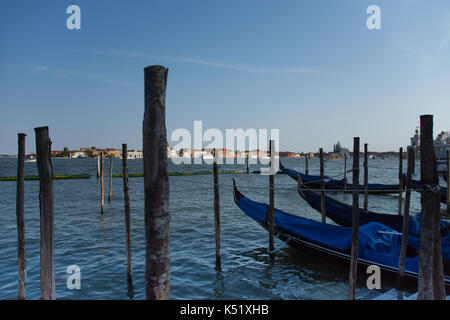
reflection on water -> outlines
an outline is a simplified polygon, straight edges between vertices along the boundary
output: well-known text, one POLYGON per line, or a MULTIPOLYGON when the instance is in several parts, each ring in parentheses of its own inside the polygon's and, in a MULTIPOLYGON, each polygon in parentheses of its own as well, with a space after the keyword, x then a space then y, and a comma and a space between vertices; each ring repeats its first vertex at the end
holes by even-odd
MULTIPOLYGON (((268 177, 256 174, 220 175, 221 240, 222 272, 215 271, 215 248, 213 202, 213 177, 209 175, 170 177, 171 247, 171 299, 347 299, 348 268, 298 251, 277 240, 275 244, 277 251, 272 260, 267 253, 268 234, 262 227, 242 213, 234 203, 231 178, 235 178, 241 191, 252 200, 268 202, 268 177)), ((100 214, 100 184, 96 176, 96 159, 54 159, 54 174, 91 174, 91 180, 59 180, 54 182, 55 202, 55 258, 56 294, 58 299, 141 299, 145 298, 144 263, 144 198, 142 178, 130 178, 131 232, 133 259, 133 289, 129 291, 126 279, 126 253, 122 178, 113 178, 111 203, 105 202, 105 214, 100 214), (67 277, 66 268, 73 263, 81 268, 81 290, 69 290, 66 286, 67 277)), ((0 182, 0 210, 2 217, 0 237, 0 299, 15 299, 17 287, 17 236, 15 212, 16 182, 0 182)), ((40 299, 39 248, 39 222, 38 181, 25 181, 25 212, 27 268, 27 299, 40 299)), ((275 206, 284 211, 320 221, 320 214, 310 208, 297 194, 295 181, 284 175, 276 175, 275 206)), ((398 159, 369 159, 369 181, 375 183, 396 183, 398 159)), ((398 202, 397 195, 385 196, 369 195, 369 210, 396 214, 398 202)), ((16 174, 16 159, 0 159, 0 176, 12 176, 16 174)), ((326 175, 342 177, 343 160, 326 162, 326 175)), ((207 166, 176 166, 170 163, 169 171, 212 170, 207 166)), ((284 159, 283 165, 303 171, 304 159, 284 159)), ((141 160, 129 160, 129 173, 143 173, 141 160)), ((25 175, 37 174, 36 163, 25 163, 25 175)), ((363 275, 358 278, 358 294, 368 293, 363 275)), ((411 210, 416 213, 420 208, 419 196, 413 192, 411 210)), ((318 159, 310 159, 310 174, 319 173, 318 159)), ((351 204, 351 194, 331 194, 339 200, 351 204)), ((245 165, 222 165, 221 169, 234 169, 245 170, 245 165)), ((392 288, 394 284, 382 280, 382 292, 392 288)), ((121 165, 115 165, 112 173, 121 173, 121 165)), ((105 171, 109 172, 109 164, 105 162, 105 171)))

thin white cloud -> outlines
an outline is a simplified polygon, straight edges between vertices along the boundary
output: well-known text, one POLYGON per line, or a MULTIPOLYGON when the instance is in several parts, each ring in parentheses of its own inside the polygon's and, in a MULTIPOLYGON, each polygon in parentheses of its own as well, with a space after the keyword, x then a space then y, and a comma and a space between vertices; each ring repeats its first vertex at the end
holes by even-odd
POLYGON ((35 71, 47 71, 49 69, 48 66, 42 65, 35 65, 31 68, 35 71))
POLYGON ((137 86, 133 83, 120 81, 114 78, 108 77, 100 74, 94 73, 75 71, 70 71, 59 68, 53 68, 48 66, 42 65, 36 65, 32 66, 32 70, 36 72, 49 72, 53 74, 57 78, 62 78, 75 77, 88 80, 110 84, 114 84, 127 87, 132 87, 137 86))
POLYGON ((91 53, 102 55, 114 56, 124 58, 132 58, 171 62, 176 62, 194 64, 218 68, 238 71, 258 74, 277 73, 288 73, 292 74, 297 73, 322 75, 330 77, 345 79, 351 79, 351 77, 333 74, 325 71, 304 68, 292 67, 283 68, 277 67, 265 67, 249 66, 237 64, 233 64, 195 58, 187 57, 162 56, 123 51, 110 51, 88 50, 91 53))
POLYGON ((449 42, 450 40, 450 21, 448 21, 446 25, 446 27, 440 44, 437 50, 437 52, 439 52, 445 48, 449 42))

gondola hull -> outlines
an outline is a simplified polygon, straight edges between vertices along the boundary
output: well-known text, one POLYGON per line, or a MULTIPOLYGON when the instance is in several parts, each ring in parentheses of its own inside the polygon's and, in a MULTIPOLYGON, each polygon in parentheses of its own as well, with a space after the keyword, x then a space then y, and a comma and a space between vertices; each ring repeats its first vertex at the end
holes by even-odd
MULTIPOLYGON (((284 167, 280 162, 280 170, 298 182, 299 177, 303 181, 305 188, 312 189, 321 189, 320 176, 315 176, 303 174, 292 169, 284 167)), ((368 184, 368 188, 367 192, 370 194, 389 194, 398 193, 400 190, 400 184, 368 184)), ((324 179, 324 183, 325 189, 336 190, 347 192, 354 192, 353 185, 351 184, 347 184, 345 179, 336 180, 326 176, 324 179)), ((365 193, 365 188, 363 185, 359 185, 358 190, 359 193, 365 193)))
MULTIPOLYGON (((325 225, 318 222, 289 214, 275 209, 275 222, 274 233, 276 237, 300 251, 304 252, 346 265, 350 263, 350 249, 348 243, 346 243, 347 238, 351 237, 351 228, 340 227, 331 225, 325 225), (321 236, 327 238, 322 242, 321 236), (331 246, 323 243, 334 244, 331 246), (283 223, 280 219, 284 219, 283 223)), ((358 260, 358 264, 366 267, 370 265, 375 265, 379 266, 382 273, 382 279, 389 278, 396 279, 398 272, 398 268, 393 264, 398 263, 398 257, 392 256, 385 259, 382 252, 372 251, 372 254, 359 255, 358 260), (380 263, 380 256, 382 261, 394 263, 380 263), (374 261, 365 257, 375 257, 374 261), (392 257, 397 261, 393 262, 392 257)), ((263 212, 269 207, 265 204, 252 201, 241 194, 235 186, 234 193, 234 200, 240 209, 264 228, 268 231, 268 225, 263 216, 263 212)), ((410 285, 417 286, 417 271, 412 271, 414 262, 417 257, 412 260, 407 258, 407 267, 404 274, 404 281, 409 283, 410 285)), ((371 227, 372 229, 372 235, 378 235, 379 230, 389 230, 389 228, 377 223, 372 223, 366 235, 370 237, 371 227)), ((444 268, 446 273, 444 281, 448 292, 450 292, 450 279, 447 275, 448 271, 448 266, 444 268)), ((360 244, 360 248, 366 246, 367 243, 360 244)), ((360 230, 360 238, 365 231, 360 230)))

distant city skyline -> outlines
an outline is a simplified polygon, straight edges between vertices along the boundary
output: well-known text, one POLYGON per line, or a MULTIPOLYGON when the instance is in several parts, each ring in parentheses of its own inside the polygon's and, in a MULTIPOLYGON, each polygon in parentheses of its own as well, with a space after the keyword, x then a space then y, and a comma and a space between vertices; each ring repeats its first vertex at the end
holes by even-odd
POLYGON ((142 149, 142 121, 144 108, 143 68, 149 65, 160 64, 169 67, 166 104, 168 137, 177 128, 192 130, 194 120, 202 120, 206 128, 230 129, 251 128, 280 129, 280 151, 315 152, 321 147, 330 152, 337 142, 351 151, 353 137, 360 136, 362 144, 369 143, 369 151, 395 151, 409 144, 422 114, 434 114, 434 136, 441 132, 450 130, 450 2, 445 0, 427 1, 353 1, 349 0, 313 2, 292 0, 276 1, 105 1, 0 1, 0 120, 0 154, 17 154, 17 132, 27 133, 26 152, 35 152, 34 127, 48 126, 54 151, 67 147, 72 150, 90 146, 119 148, 123 142, 131 149, 142 149), (81 8, 81 30, 70 30, 66 28, 67 6, 75 4, 81 8), (367 7, 376 3, 381 9, 381 30, 370 30, 366 27, 367 7))

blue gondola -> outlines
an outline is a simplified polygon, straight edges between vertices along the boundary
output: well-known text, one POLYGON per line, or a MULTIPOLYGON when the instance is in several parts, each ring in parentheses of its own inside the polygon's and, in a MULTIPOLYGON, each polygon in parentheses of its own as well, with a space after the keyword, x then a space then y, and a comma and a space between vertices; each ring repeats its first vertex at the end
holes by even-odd
MULTIPOLYGON (((447 188, 440 186, 438 186, 440 190, 440 201, 445 204, 447 201, 447 188)), ((419 192, 423 189, 422 186, 421 182, 417 180, 411 180, 411 184, 412 188, 419 192)))
MULTIPOLYGON (((309 175, 303 174, 299 172, 289 168, 284 167, 280 162, 280 167, 281 171, 285 173, 298 182, 298 177, 300 177, 304 184, 306 188, 315 189, 320 189, 321 186, 320 181, 320 176, 309 175)), ((398 193, 400 188, 399 184, 368 184, 368 193, 383 194, 394 193, 398 193)), ((353 190, 352 184, 346 184, 346 179, 335 179, 325 176, 324 179, 325 188, 328 189, 343 190, 348 192, 352 192, 353 190)), ((364 192, 364 186, 360 184, 359 188, 359 192, 364 192)))
MULTIPOLYGON (((351 228, 325 224, 281 211, 274 208, 274 228, 275 234, 279 239, 300 250, 338 262, 348 264, 351 258, 350 254, 352 230, 351 228)), ((382 271, 382 275, 396 276, 398 271, 398 264, 401 238, 395 230, 378 222, 370 222, 359 227, 359 240, 358 263, 365 266, 378 265, 382 271)), ((268 229, 266 218, 269 207, 267 204, 253 201, 245 197, 234 185, 234 201, 240 209, 264 228, 268 229)), ((415 248, 408 246, 405 270, 405 280, 409 280, 417 284, 418 270, 418 252, 415 248)), ((444 262, 445 284, 448 291, 450 287, 450 269, 448 264, 444 262)))

